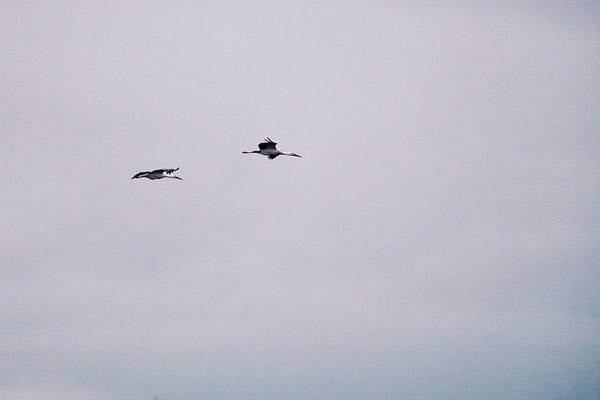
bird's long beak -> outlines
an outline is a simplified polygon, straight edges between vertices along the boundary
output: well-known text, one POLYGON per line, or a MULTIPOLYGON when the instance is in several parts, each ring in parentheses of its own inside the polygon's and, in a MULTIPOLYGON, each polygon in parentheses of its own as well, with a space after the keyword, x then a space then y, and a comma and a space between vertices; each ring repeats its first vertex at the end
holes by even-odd
POLYGON ((303 157, 295 153, 291 153, 291 155, 297 157, 301 158, 303 157))
POLYGON ((174 178, 181 180, 183 180, 183 179, 177 176, 174 176, 174 178))

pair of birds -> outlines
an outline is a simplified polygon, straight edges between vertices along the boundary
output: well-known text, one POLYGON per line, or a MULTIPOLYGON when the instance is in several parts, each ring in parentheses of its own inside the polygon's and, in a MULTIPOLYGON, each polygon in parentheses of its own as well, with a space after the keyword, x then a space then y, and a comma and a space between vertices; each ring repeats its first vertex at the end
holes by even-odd
MULTIPOLYGON (((242 154, 250 154, 254 153, 267 156, 271 160, 280 155, 285 155, 297 157, 301 157, 300 155, 293 153, 288 153, 276 148, 277 143, 273 142, 270 138, 267 137, 264 142, 258 144, 259 150, 251 151, 243 151, 242 154)), ((140 172, 133 176, 132 179, 144 178, 144 177, 152 180, 166 178, 170 178, 182 180, 183 179, 175 175, 175 173, 180 167, 173 169, 159 169, 151 171, 146 171, 140 172)))

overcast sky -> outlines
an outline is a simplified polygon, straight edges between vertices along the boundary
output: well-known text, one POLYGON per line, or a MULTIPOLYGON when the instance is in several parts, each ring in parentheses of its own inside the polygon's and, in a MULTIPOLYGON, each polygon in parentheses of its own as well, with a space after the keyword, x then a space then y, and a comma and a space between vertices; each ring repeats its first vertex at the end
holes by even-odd
POLYGON ((3 174, 0 184, 0 399, 25 400, 368 399, 600 399, 600 4, 596 1, 478 1, 435 2, 378 0, 236 1, 5 1, 0 2, 0 125, 3 174), (303 158, 242 155, 267 136, 303 158), (178 167, 182 180, 130 180, 138 171, 178 167))

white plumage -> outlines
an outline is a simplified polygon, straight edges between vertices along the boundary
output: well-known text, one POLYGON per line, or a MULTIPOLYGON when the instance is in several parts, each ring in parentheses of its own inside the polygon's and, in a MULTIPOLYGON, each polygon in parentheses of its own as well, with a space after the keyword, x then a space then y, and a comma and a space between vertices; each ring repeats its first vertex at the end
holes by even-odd
POLYGON ((300 155, 293 153, 288 153, 276 148, 277 143, 273 142, 270 138, 267 137, 264 142, 258 144, 259 150, 251 151, 243 151, 242 154, 250 154, 254 153, 263 155, 267 156, 271 160, 275 158, 280 155, 284 155, 298 157, 302 158, 300 155))
POLYGON ((178 167, 174 169, 159 169, 151 171, 146 171, 140 172, 134 175, 131 179, 147 178, 153 180, 165 178, 170 178, 182 180, 183 179, 173 174, 180 168, 178 167))

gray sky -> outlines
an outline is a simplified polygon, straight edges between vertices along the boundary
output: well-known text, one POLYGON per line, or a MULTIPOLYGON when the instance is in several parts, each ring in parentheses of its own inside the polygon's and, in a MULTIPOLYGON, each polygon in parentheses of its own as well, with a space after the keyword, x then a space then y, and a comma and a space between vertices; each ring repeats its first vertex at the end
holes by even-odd
POLYGON ((414 2, 386 1, 230 1, 1 2, 0 9, 0 126, 4 172, 1 181, 0 398, 80 400, 301 399, 600 399, 600 163, 600 4, 594 1, 414 2), (241 155, 267 136, 304 158, 241 155), (183 181, 130 180, 137 171, 179 166, 183 181))

